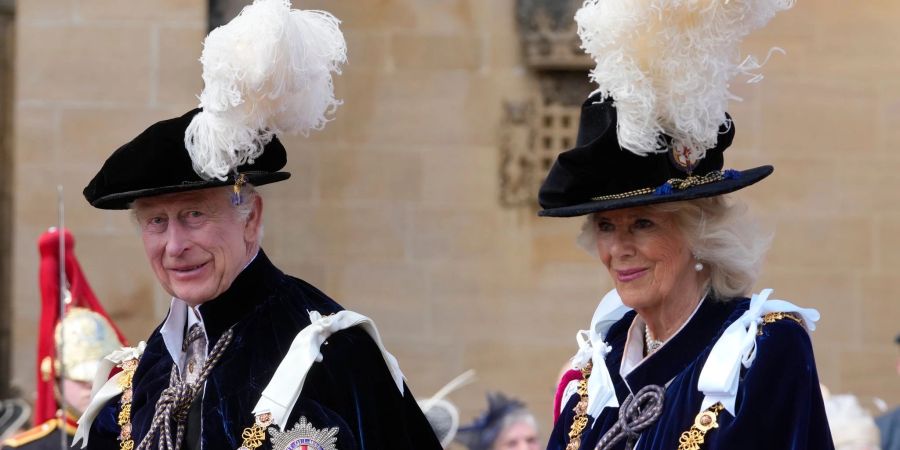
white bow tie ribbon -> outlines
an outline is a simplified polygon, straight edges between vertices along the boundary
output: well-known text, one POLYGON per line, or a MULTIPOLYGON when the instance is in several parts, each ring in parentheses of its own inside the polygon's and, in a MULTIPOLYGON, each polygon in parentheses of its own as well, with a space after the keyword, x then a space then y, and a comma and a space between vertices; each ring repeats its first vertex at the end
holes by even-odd
POLYGON ((588 362, 592 362, 593 366, 587 385, 588 399, 587 414, 596 419, 604 407, 618 407, 619 405, 609 371, 604 360, 612 348, 604 341, 611 326, 621 319, 631 309, 623 304, 616 290, 612 290, 603 297, 594 313, 589 330, 580 330, 575 337, 579 347, 577 354, 571 360, 573 369, 579 370, 585 367, 588 362))
POLYGON ((333 333, 356 326, 362 327, 371 337, 377 345, 387 365, 393 379, 400 393, 404 393, 404 378, 396 358, 385 349, 374 323, 370 318, 351 311, 344 310, 328 316, 323 316, 317 311, 308 312, 312 323, 298 333, 284 358, 276 370, 271 380, 262 393, 261 397, 253 410, 253 414, 271 413, 273 422, 285 431, 289 416, 299 398, 307 375, 314 362, 322 362, 323 357, 320 351, 321 346, 333 333))
POLYGON ((99 364, 92 386, 91 401, 77 422, 78 426, 73 441, 73 446, 80 441, 82 448, 86 447, 90 428, 97 415, 110 400, 124 392, 119 381, 125 374, 121 371, 112 377, 108 375, 114 367, 128 360, 140 358, 146 347, 146 343, 142 341, 135 347, 123 347, 119 350, 113 352, 102 359, 99 364))
POLYGON ((736 414, 735 406, 741 367, 749 368, 756 356, 756 344, 757 332, 766 314, 775 312, 792 313, 801 316, 803 324, 810 333, 821 316, 816 309, 802 308, 784 300, 768 299, 773 289, 764 289, 758 294, 754 294, 751 299, 749 309, 730 325, 726 329, 713 347, 701 372, 698 382, 698 388, 705 396, 700 408, 701 412, 719 401, 732 415, 736 414))

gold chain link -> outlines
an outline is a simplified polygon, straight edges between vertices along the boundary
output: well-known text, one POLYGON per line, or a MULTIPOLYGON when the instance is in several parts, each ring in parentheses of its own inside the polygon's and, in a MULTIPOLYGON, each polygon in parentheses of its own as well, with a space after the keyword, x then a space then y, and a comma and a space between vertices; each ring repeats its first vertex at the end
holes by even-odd
POLYGON ((682 433, 679 439, 679 445, 678 450, 699 450, 705 441, 705 437, 708 431, 718 427, 717 419, 718 415, 725 407, 718 402, 696 415, 695 420, 690 429, 682 433))
POLYGON ((134 446, 131 433, 132 427, 130 420, 131 416, 131 404, 133 396, 132 386, 134 373, 138 365, 138 359, 134 358, 122 362, 118 366, 122 371, 122 377, 119 378, 119 385, 123 389, 120 401, 120 409, 117 422, 120 428, 120 450, 132 450, 134 446))
POLYGON ((588 396, 587 384, 592 370, 592 362, 588 362, 581 370, 583 379, 579 380, 577 392, 580 398, 578 402, 573 409, 574 415, 572 424, 568 436, 570 438, 565 450, 578 450, 581 440, 581 434, 586 427, 588 422, 587 412, 588 396))

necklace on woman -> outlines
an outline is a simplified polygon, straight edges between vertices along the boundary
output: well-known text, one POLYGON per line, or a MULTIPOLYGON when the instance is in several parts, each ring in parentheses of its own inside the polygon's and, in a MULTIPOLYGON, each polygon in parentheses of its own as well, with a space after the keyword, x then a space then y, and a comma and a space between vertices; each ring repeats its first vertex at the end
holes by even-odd
POLYGON ((645 343, 647 351, 647 355, 653 354, 656 350, 662 346, 663 342, 662 340, 658 340, 653 338, 650 331, 648 326, 645 323, 645 343))

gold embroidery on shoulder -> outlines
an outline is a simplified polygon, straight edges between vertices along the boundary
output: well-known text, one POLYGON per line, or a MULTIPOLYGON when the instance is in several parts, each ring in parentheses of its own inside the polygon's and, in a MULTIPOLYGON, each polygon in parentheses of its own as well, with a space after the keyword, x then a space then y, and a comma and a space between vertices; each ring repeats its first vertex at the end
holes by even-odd
MULTIPOLYGON (((794 313, 782 312, 772 312, 764 315, 762 319, 762 325, 770 324, 780 320, 787 319, 792 320, 796 322, 801 325, 803 325, 802 319, 794 313)), ((757 331, 757 335, 760 336, 762 335, 762 326, 760 326, 757 331)))

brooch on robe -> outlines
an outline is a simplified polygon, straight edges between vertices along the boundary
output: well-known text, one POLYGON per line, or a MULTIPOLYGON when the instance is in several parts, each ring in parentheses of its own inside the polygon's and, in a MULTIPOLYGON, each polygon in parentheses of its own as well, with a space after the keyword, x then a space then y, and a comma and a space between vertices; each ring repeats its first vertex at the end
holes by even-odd
MULTIPOLYGON (((319 429, 315 428, 308 421, 305 416, 301 416, 299 422, 291 429, 283 432, 276 429, 268 430, 274 450, 337 450, 336 443, 339 427, 319 429)), ((261 446, 265 438, 264 432, 273 422, 270 414, 265 413, 257 416, 255 424, 242 432, 243 444, 238 450, 253 450, 261 446)))
POLYGON ((337 450, 336 445, 336 438, 339 428, 335 427, 324 429, 317 429, 310 424, 305 417, 301 416, 300 421, 293 428, 288 431, 284 432, 273 430, 269 430, 274 449, 283 450, 337 450))

